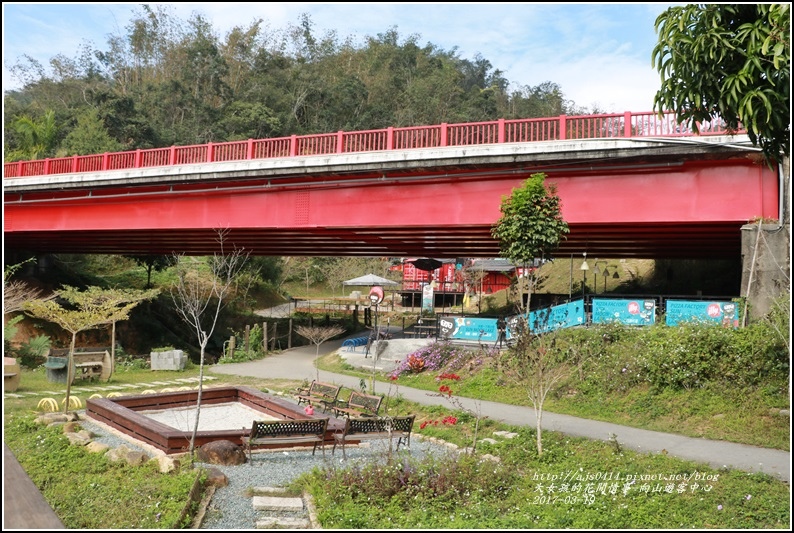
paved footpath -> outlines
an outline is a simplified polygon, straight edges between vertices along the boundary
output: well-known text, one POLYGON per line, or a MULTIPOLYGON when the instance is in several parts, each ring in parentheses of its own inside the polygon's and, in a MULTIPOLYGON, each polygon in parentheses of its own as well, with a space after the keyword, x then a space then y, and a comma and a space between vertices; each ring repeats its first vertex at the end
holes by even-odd
MULTIPOLYGON (((570 435, 608 441, 613 434, 624 448, 649 453, 666 453, 671 456, 706 464, 714 468, 726 467, 751 472, 763 472, 790 483, 791 473, 790 452, 700 438, 693 438, 574 417, 543 411, 542 429, 570 435)), ((317 349, 313 345, 291 349, 258 361, 211 366, 212 373, 279 379, 308 380, 318 379, 358 390, 360 378, 318 370, 314 365, 317 349)), ((466 408, 489 418, 514 425, 537 425, 533 408, 460 398, 466 408)), ((427 391, 400 386, 392 392, 418 404, 451 406, 444 398, 430 396, 427 391)), ((349 364, 381 370, 387 363, 373 362, 371 357, 365 358, 363 353, 347 353, 343 350, 349 364)), ((334 340, 322 344, 318 353, 325 354, 340 350, 343 340, 334 340)), ((391 384, 376 381, 376 393, 387 393, 391 384)))

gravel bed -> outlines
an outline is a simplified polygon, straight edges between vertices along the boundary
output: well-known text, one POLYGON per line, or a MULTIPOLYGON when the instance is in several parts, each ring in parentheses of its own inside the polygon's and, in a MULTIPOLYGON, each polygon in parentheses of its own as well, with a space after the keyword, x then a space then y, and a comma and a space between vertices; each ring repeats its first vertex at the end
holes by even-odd
MULTIPOLYGON (((326 446, 325 456, 320 449, 313 456, 311 450, 266 451, 253 454, 253 462, 235 466, 201 464, 208 468, 215 468, 224 473, 228 480, 228 486, 217 488, 206 510, 201 529, 254 529, 259 513, 253 509, 251 489, 263 487, 285 487, 302 474, 316 467, 334 466, 340 468, 365 461, 386 459, 389 441, 379 440, 346 447, 346 459, 342 457, 339 447, 334 454, 330 453, 332 446, 326 446)), ((150 456, 160 452, 104 425, 81 416, 80 425, 95 434, 94 440, 116 448, 121 445, 147 452, 150 456)), ((416 459, 432 454, 437 457, 454 452, 454 448, 439 442, 424 439, 414 433, 409 450, 400 446, 399 454, 408 453, 416 459)))

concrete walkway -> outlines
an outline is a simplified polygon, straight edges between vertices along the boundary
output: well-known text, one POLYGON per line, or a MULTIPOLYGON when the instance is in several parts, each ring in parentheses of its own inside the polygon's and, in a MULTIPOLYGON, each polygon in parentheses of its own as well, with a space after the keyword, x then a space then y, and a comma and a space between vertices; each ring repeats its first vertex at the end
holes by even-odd
MULTIPOLYGON (((608 441, 613 433, 624 448, 649 453, 666 453, 671 456, 706 464, 715 468, 727 467, 748 472, 763 472, 790 483, 791 473, 790 452, 733 443, 681 436, 574 417, 544 411, 542 422, 544 430, 555 431, 570 435, 608 441)), ((211 366, 212 373, 277 379, 308 380, 316 379, 342 385, 355 390, 359 389, 360 378, 318 370, 314 365, 317 349, 314 345, 294 348, 258 361, 211 366)), ((510 424, 536 426, 534 409, 526 407, 460 398, 461 402, 466 408, 495 420, 510 424)), ((322 355, 337 351, 344 356, 349 364, 365 368, 388 371, 393 367, 397 358, 373 361, 372 357, 365 357, 361 347, 354 353, 342 348, 342 339, 322 343, 318 352, 322 355)), ((393 391, 408 400, 427 405, 451 406, 446 400, 430 395, 425 391, 402 386, 393 391)), ((390 383, 376 382, 376 393, 387 393, 390 383)))

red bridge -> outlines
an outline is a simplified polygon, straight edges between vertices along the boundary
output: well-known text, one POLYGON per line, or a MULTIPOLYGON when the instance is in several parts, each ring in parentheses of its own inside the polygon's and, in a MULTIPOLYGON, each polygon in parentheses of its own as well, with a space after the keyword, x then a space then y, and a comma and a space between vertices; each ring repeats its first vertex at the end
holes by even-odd
POLYGON ((558 188, 563 215, 572 230, 558 251, 558 256, 586 253, 605 257, 680 258, 740 258, 741 226, 759 218, 778 220, 782 215, 782 173, 763 164, 744 132, 728 132, 719 124, 701 124, 697 135, 691 128, 677 125, 671 114, 625 113, 410 127, 209 144, 10 163, 4 165, 4 236, 6 249, 39 253, 210 254, 218 250, 217 229, 228 229, 227 242, 251 251, 253 255, 480 257, 498 257, 500 248, 489 232, 500 214, 500 201, 532 174, 543 171, 558 188))

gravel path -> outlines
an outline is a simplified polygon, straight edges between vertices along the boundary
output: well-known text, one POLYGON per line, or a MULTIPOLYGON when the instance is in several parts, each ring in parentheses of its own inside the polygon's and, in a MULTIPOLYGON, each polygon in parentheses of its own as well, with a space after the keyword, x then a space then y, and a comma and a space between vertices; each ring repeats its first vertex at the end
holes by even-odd
MULTIPOLYGON (((310 450, 299 450, 269 451, 254 453, 252 463, 235 466, 199 464, 208 468, 216 468, 225 474, 229 484, 216 490, 206 510, 201 529, 254 529, 257 518, 261 518, 253 507, 251 489, 263 487, 287 487, 294 479, 316 467, 333 467, 344 468, 352 464, 360 464, 366 461, 385 460, 388 453, 388 440, 366 442, 359 446, 346 446, 346 460, 338 449, 333 456, 329 445, 324 454, 319 449, 314 456, 310 450)), ((95 435, 95 441, 114 447, 122 445, 143 451, 152 456, 163 453, 105 425, 81 416, 80 425, 95 435)), ((437 457, 454 452, 452 447, 424 439, 414 433, 411 439, 411 446, 407 450, 401 446, 399 454, 407 453, 416 459, 431 454, 437 457)))

